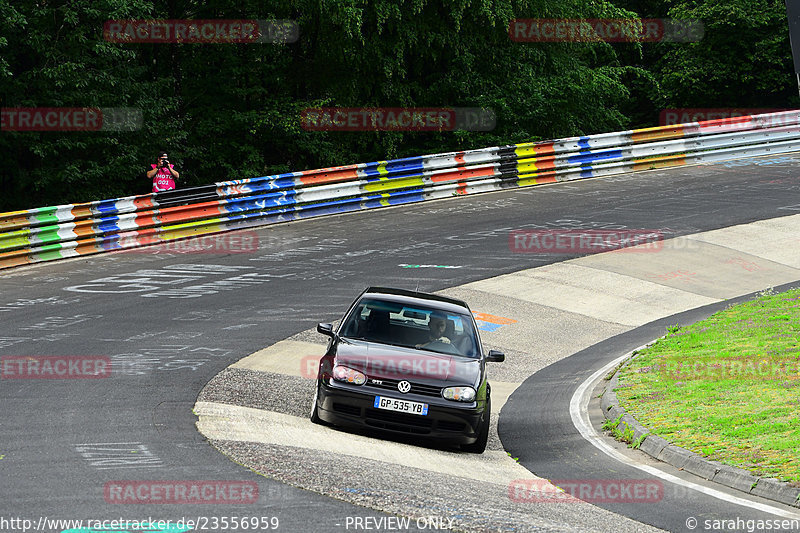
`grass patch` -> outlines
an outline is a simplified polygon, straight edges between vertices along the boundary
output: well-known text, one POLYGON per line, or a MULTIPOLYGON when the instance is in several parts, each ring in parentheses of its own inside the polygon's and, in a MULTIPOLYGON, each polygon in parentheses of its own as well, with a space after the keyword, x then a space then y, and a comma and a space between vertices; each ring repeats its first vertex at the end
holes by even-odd
POLYGON ((606 419, 602 427, 603 431, 608 431, 615 439, 621 442, 627 443, 629 447, 638 449, 648 434, 642 435, 634 441, 634 429, 625 422, 621 421, 623 414, 621 414, 615 419, 606 419))
POLYGON ((784 293, 763 292, 755 300, 720 311, 707 319, 690 326, 668 328, 667 336, 639 353, 630 364, 621 369, 616 394, 621 405, 654 434, 711 459, 749 470, 756 475, 774 477, 800 485, 800 288, 784 293))
POLYGON ((602 426, 603 431, 613 431, 617 426, 621 420, 624 415, 620 414, 616 419, 607 419, 602 426))

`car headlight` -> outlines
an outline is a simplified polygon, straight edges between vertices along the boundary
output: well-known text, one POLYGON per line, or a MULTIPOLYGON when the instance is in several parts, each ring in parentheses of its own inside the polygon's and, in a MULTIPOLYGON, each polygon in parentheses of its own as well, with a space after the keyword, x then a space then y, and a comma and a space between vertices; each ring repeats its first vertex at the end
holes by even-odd
POLYGON ((466 386, 460 386, 456 387, 450 387, 443 389, 442 394, 443 397, 448 400, 466 402, 473 402, 476 396, 476 392, 474 388, 466 386))
POLYGON ((333 378, 337 381, 351 383, 357 385, 363 385, 366 381, 366 377, 363 373, 345 366, 338 365, 333 368, 333 378))

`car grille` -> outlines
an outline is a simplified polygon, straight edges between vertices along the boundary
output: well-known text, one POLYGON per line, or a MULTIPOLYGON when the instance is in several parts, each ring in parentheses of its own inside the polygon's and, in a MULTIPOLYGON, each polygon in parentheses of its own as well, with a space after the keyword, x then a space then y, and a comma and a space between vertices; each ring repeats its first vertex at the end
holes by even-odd
POLYGON ((466 426, 465 422, 454 422, 443 420, 438 421, 438 428, 441 430, 446 431, 461 432, 465 430, 466 426))
MULTIPOLYGON (((434 397, 441 397, 441 392, 442 388, 440 387, 411 382, 411 388, 409 392, 410 393, 434 397)), ((375 383, 371 377, 367 383, 371 386, 387 390, 398 391, 397 384, 402 380, 384 379, 380 379, 381 383, 375 383)))
POLYGON ((417 434, 429 434, 434 421, 430 418, 369 408, 366 408, 365 421, 369 426, 380 428, 417 434))
POLYGON ((345 414, 356 416, 361 416, 361 408, 357 406, 353 405, 345 404, 334 402, 332 407, 334 411, 345 414))

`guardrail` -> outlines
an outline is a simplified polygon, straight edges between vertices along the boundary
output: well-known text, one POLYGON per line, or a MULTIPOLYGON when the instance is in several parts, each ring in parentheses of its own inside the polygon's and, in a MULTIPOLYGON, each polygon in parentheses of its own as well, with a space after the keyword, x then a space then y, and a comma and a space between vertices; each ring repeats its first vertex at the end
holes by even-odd
POLYGON ((800 110, 561 139, 553 141, 493 147, 281 174, 117 199, 49 207, 0 214, 0 268, 156 244, 189 237, 319 216, 463 195, 622 173, 786 152, 800 151, 800 110))

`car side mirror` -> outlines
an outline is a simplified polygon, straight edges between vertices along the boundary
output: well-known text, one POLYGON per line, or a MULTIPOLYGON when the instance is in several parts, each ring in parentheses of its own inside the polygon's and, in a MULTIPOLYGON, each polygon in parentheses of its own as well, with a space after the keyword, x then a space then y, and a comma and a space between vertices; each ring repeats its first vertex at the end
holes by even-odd
POLYGON ((505 353, 495 350, 490 350, 486 358, 486 361, 491 362, 503 362, 505 359, 505 353))
POLYGON ((329 323, 319 323, 317 326, 317 332, 330 337, 334 337, 333 326, 329 323))

